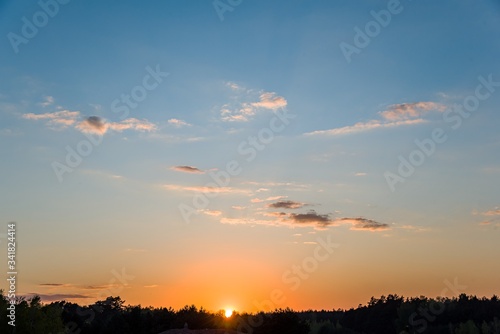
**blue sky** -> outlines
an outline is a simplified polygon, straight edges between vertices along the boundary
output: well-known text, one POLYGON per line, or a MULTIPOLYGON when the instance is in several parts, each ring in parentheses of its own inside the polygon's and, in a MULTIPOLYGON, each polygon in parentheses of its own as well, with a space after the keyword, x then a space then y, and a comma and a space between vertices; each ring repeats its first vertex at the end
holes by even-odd
POLYGON ((58 11, 43 21, 35 35, 27 38, 25 25, 44 18, 40 4, 3 1, 0 5, 0 130, 2 189, 0 200, 2 222, 17 221, 19 230, 20 294, 40 293, 48 301, 60 295, 84 303, 95 299, 104 288, 115 272, 124 268, 136 278, 118 291, 131 303, 180 306, 193 303, 215 309, 228 305, 252 311, 253 298, 264 298, 291 264, 300 262, 318 242, 316 238, 330 236, 340 244, 338 255, 324 263, 283 306, 299 308, 351 307, 383 293, 438 295, 445 279, 457 277, 468 286, 467 293, 494 294, 500 273, 489 269, 495 265, 499 220, 500 137, 498 133, 500 5, 493 1, 277 1, 234 1, 231 9, 219 14, 212 1, 122 1, 118 3, 73 0, 65 4, 57 3, 58 11), (387 183, 387 172, 397 176, 401 157, 409 161, 412 154, 424 159, 403 182, 387 183), (236 171, 226 184, 207 189, 212 174, 226 173, 230 161, 236 171), (425 155, 414 142, 430 141, 436 128, 445 139, 425 155), (365 48, 356 44, 357 27, 365 33, 370 23, 378 27, 365 48), (67 166, 67 150, 90 149, 75 166, 67 166), (391 13, 389 8, 396 8, 385 26, 376 23, 373 13, 391 13), (347 59, 341 48, 343 42, 359 49, 347 59), (186 222, 179 208, 188 206, 195 211, 186 222), (115 111, 130 96, 128 115, 115 111), (459 107, 471 109, 470 116, 460 116, 459 107), (196 208, 192 200, 208 201, 196 208), (252 150, 252 136, 259 141, 252 150))

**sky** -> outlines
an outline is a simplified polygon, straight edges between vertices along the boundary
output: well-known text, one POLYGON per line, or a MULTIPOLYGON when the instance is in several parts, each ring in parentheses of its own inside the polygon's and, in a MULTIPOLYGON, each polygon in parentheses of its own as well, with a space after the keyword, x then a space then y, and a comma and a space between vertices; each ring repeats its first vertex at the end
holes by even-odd
MULTIPOLYGON (((7 224, 16 222, 16 295, 40 295, 43 301, 65 300, 86 305, 118 294, 127 304, 178 308, 192 304, 216 311, 227 308, 250 312, 289 307, 297 310, 351 308, 382 295, 450 297, 463 293, 489 297, 499 293, 500 181, 500 113, 500 4, 496 1, 347 1, 306 0, 120 1, 43 0, 39 2, 0 1, 0 172, 1 270, 7 274, 7 224)), ((8 290, 6 280, 0 286, 8 290)))

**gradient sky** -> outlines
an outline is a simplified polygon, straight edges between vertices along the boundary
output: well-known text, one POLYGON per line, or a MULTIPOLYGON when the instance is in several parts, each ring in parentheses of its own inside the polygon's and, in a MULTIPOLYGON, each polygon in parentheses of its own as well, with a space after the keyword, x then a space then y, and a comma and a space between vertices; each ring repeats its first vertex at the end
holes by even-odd
MULTIPOLYGON (((119 294, 127 303, 178 308, 190 303, 213 310, 229 307, 249 311, 277 307, 325 309, 354 307, 382 294, 453 296, 459 292, 488 296, 499 294, 500 180, 500 38, 500 4, 496 1, 343 1, 309 0, 220 2, 206 1, 73 1, 48 8, 48 16, 36 2, 0 1, 0 123, 1 175, 0 210, 2 253, 6 254, 6 223, 17 221, 18 261, 18 294, 40 294, 46 302, 62 298, 83 304, 119 294), (318 248, 327 241, 338 245, 331 253, 318 248), (214 175, 225 176, 234 173, 216 185, 214 175), (425 155, 415 142, 424 143, 425 155), (79 154, 66 160, 70 151, 79 154)), ((6 260, 0 266, 6 272, 6 260)))

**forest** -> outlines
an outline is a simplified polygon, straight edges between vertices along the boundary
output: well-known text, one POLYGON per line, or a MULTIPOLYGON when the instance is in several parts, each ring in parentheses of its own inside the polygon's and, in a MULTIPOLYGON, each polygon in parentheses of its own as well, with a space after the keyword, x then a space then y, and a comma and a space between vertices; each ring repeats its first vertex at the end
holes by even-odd
POLYGON ((287 308, 253 314, 235 312, 231 317, 226 317, 223 311, 211 312, 193 305, 179 309, 146 307, 139 305, 128 305, 119 297, 112 296, 89 305, 81 306, 74 303, 61 301, 43 304, 39 296, 27 298, 18 297, 15 302, 15 323, 9 317, 11 304, 1 289, 0 315, 3 320, 0 326, 0 333, 18 334, 159 334, 174 329, 190 328, 184 331, 204 329, 223 329, 225 333, 264 334, 278 333, 299 334, 395 334, 426 333, 475 334, 500 334, 500 301, 496 295, 490 298, 471 296, 464 294, 451 298, 404 297, 392 294, 371 299, 367 304, 346 310, 341 309, 296 311, 287 308))

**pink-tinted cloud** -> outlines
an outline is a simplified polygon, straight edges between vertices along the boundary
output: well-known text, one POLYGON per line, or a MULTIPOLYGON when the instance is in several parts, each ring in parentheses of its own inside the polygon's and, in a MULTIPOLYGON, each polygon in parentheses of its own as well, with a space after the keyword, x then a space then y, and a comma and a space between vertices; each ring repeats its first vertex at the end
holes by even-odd
POLYGON ((202 210, 202 214, 203 213, 210 216, 220 216, 222 215, 222 211, 216 210, 212 210, 204 209, 206 210, 202 210))
POLYGON ((234 99, 238 102, 233 102, 223 105, 220 110, 221 120, 225 122, 245 122, 250 121, 257 112, 262 109, 273 110, 287 107, 287 101, 283 96, 278 96, 273 92, 262 92, 258 97, 258 101, 254 102, 256 97, 255 95, 255 91, 250 90, 246 90, 239 86, 233 83, 229 83, 228 85, 233 91, 238 93, 238 96, 234 99))
POLYGON ((63 111, 59 111, 50 113, 38 114, 31 113, 23 114, 22 117, 29 120, 45 120, 47 125, 50 127, 54 127, 62 129, 72 125, 75 123, 80 114, 78 111, 61 110, 63 111))
POLYGON ((309 136, 314 135, 330 135, 328 136, 344 135, 368 131, 376 129, 391 128, 420 124, 428 121, 421 117, 421 116, 431 111, 442 112, 446 110, 448 106, 434 102, 416 102, 412 103, 404 103, 392 105, 386 110, 378 113, 383 118, 381 119, 370 120, 366 122, 359 122, 353 125, 326 130, 318 130, 304 134, 309 136))
POLYGON ((251 202, 254 203, 259 203, 267 201, 272 201, 282 199, 288 197, 286 196, 271 196, 264 199, 255 198, 251 199, 251 202))
POLYGON ((318 130, 304 134, 310 136, 317 135, 325 135, 329 136, 344 135, 363 132, 376 129, 391 128, 408 125, 413 125, 428 122, 423 119, 413 119, 411 120, 404 120, 389 122, 385 122, 378 120, 372 120, 368 122, 359 122, 354 125, 337 128, 326 130, 318 130))
POLYGON ((482 215, 487 216, 499 216, 500 214, 500 209, 493 209, 495 210, 490 210, 482 213, 482 215))
POLYGON ((272 92, 266 92, 260 95, 260 100, 261 101, 252 103, 251 105, 258 108, 262 108, 274 110, 281 108, 283 108, 287 106, 287 101, 284 97, 278 96, 276 96, 276 93, 272 92))
POLYGON ((84 133, 92 133, 101 135, 105 134, 108 128, 108 124, 106 124, 104 120, 97 116, 90 116, 78 124, 76 125, 76 129, 84 133))
POLYGON ((121 122, 109 122, 97 116, 91 116, 76 125, 76 129, 82 132, 87 133, 92 133, 96 134, 103 135, 109 130, 120 132, 127 130, 133 130, 143 132, 148 132, 156 130, 156 125, 152 123, 145 120, 140 120, 133 118, 126 119, 121 122))
POLYGON ((192 125, 182 120, 174 118, 168 120, 168 124, 169 124, 175 127, 179 128, 189 126, 191 126, 192 125))
POLYGON ((162 186, 166 189, 177 191, 199 192, 204 193, 230 194, 247 194, 251 193, 248 190, 229 187, 221 187, 199 186, 185 186, 170 184, 166 184, 162 186))
POLYGON ((444 112, 447 108, 445 105, 434 102, 416 102, 414 103, 404 103, 392 105, 386 110, 379 113, 384 119, 392 121, 408 119, 417 118, 426 113, 430 111, 444 112))

